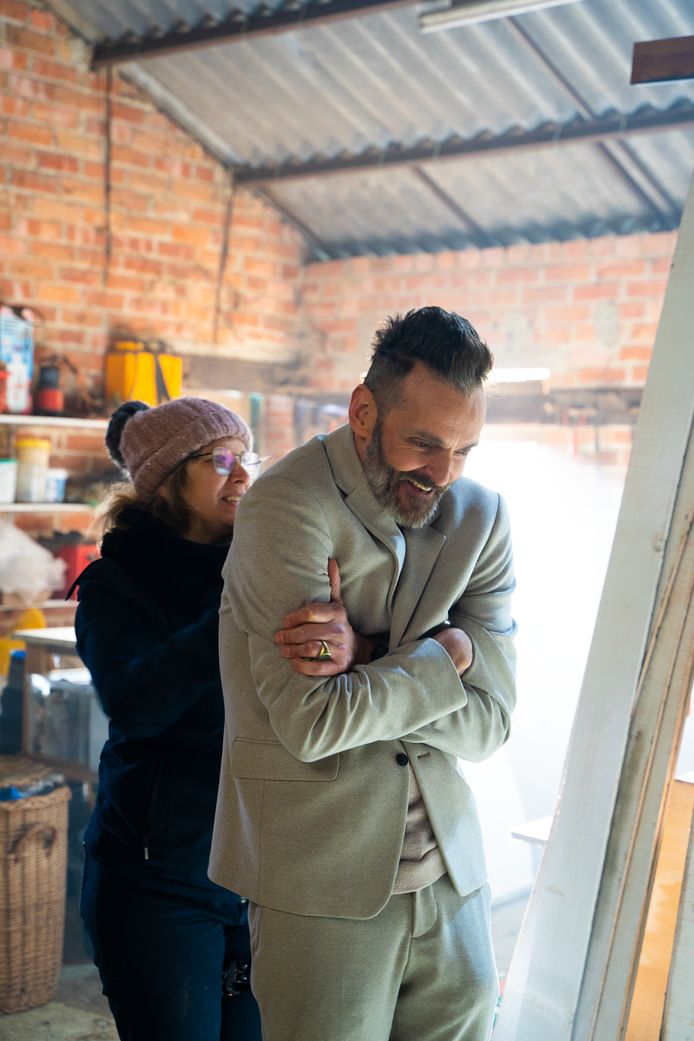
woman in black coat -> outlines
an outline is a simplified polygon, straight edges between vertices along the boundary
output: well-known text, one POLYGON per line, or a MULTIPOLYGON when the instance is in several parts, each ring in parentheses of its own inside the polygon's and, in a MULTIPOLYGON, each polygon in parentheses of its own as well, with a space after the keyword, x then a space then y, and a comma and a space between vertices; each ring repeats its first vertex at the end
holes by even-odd
POLYGON ((107 448, 130 480, 116 490, 107 507, 102 556, 81 574, 76 626, 78 648, 109 720, 109 737, 101 756, 97 805, 87 830, 82 912, 103 984, 121 1039, 132 1041, 260 1041, 258 1011, 248 985, 249 941, 245 901, 212 883, 207 876, 223 734, 223 704, 218 665, 218 608, 222 585, 221 572, 230 541, 236 509, 259 465, 249 429, 239 416, 220 405, 200 399, 184 398, 150 409, 138 402, 129 402, 113 414, 107 433, 107 448))

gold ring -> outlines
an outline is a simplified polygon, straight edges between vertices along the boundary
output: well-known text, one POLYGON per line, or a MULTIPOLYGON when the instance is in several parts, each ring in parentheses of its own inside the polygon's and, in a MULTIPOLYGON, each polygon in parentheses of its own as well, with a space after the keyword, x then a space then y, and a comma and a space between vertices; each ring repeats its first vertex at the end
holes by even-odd
POLYGON ((329 646, 325 640, 320 640, 320 648, 318 653, 315 658, 315 660, 323 661, 324 660, 332 660, 332 655, 329 646))

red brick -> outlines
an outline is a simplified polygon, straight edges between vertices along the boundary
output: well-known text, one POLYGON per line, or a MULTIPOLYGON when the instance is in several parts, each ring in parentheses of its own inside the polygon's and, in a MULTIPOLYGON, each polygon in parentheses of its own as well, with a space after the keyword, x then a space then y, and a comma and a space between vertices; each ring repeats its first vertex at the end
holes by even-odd
POLYGON ((88 135, 83 130, 79 132, 69 129, 64 129, 59 127, 54 130, 55 147, 69 154, 76 155, 102 163, 105 151, 105 143, 102 135, 88 135))
POLYGON ((26 16, 27 10, 26 2, 19 2, 19 0, 0 0, 0 16, 5 18, 23 22, 26 16))
POLYGON ((0 151, 0 164, 7 164, 10 168, 11 179, 17 184, 16 173, 23 166, 33 166, 35 157, 33 142, 25 142, 18 136, 3 133, 3 128, 0 127, 0 133, 4 138, 0 151))
POLYGON ((103 187, 100 183, 90 182, 82 180, 74 180, 67 177, 61 177, 60 182, 60 190, 64 196, 68 196, 83 203, 87 203, 102 204, 104 192, 103 187))
POLYGON ((514 266, 499 269, 496 273, 495 278, 498 285, 511 284, 520 284, 537 283, 540 279, 541 270, 537 267, 518 267, 514 266))
POLYGON ((650 272, 655 275, 660 274, 669 275, 672 268, 672 255, 666 255, 668 256, 653 258, 650 262, 650 272))
POLYGON ((82 115, 79 110, 73 109, 58 103, 48 103, 41 100, 34 100, 31 105, 29 114, 36 120, 43 120, 54 128, 63 127, 78 130, 82 125, 82 115))
POLYGON ((564 303, 568 298, 569 290, 567 286, 550 285, 546 285, 541 287, 524 287, 522 291, 522 297, 524 304, 533 307, 556 303, 564 303))
POLYGON ((26 54, 9 48, 0 47, 0 69, 10 69, 23 70, 27 68, 29 59, 26 54))
POLYGON ((156 249, 158 254, 162 256, 175 257, 181 259, 193 260, 194 256, 194 250, 190 245, 186 244, 162 241, 157 243, 156 249))
POLYGON ((80 166, 79 160, 72 156, 51 152, 47 152, 37 151, 37 164, 40 169, 48 169, 58 171, 66 171, 72 173, 78 173, 80 166))
POLYGON ((623 367, 606 366, 597 368, 583 368, 579 370, 578 377, 580 382, 584 384, 593 386, 608 383, 623 383, 626 378, 626 369, 623 367))
POLYGON ((661 298, 664 294, 666 286, 666 279, 658 280, 645 279, 641 281, 637 280, 629 282, 626 287, 628 297, 653 297, 657 299, 661 298))
POLYGON ((119 315, 123 315, 125 299, 122 293, 114 293, 104 289, 100 290, 92 290, 85 292, 83 302, 85 306, 96 308, 119 315))
POLYGON ((30 19, 31 23, 34 28, 48 32, 59 32, 61 27, 54 17, 48 12, 43 11, 33 8, 30 13, 30 19))
POLYGON ((53 39, 46 35, 35 32, 31 30, 10 24, 5 26, 5 39, 7 43, 15 47, 37 52, 42 54, 55 55, 55 43, 53 39))
POLYGON ((596 270, 597 279, 618 279, 622 280, 647 273, 647 264, 645 259, 641 258, 632 261, 599 265, 596 270))
POLYGON ((650 360, 652 353, 652 347, 640 346, 626 346, 619 349, 619 361, 646 361, 650 360))
POLYGON ((646 383, 648 372, 648 365, 641 365, 639 366, 632 366, 630 373, 631 382, 637 385, 644 384, 646 383))
POLYGON ((46 300, 58 303, 76 303, 82 299, 82 288, 71 285, 68 285, 56 282, 42 281, 36 283, 36 295, 39 300, 46 300))
POLYGON ((33 106, 29 100, 13 96, 0 96, 0 114, 21 117, 33 117, 33 106))
POLYGON ((52 131, 49 127, 9 120, 7 124, 7 133, 8 137, 14 140, 19 140, 38 145, 52 145, 54 140, 52 131))
POLYGON ((581 284, 574 286, 573 291, 573 298, 576 300, 601 300, 605 299, 614 300, 617 298, 619 290, 619 284, 614 282, 597 282, 599 283, 581 284))
POLYGON ((49 83, 44 83, 44 91, 46 99, 63 108, 76 110, 82 117, 86 114, 102 115, 104 107, 104 100, 100 94, 87 90, 82 90, 61 84, 49 83))
POLYGON ((76 69, 62 62, 52 61, 48 59, 35 57, 32 61, 31 70, 32 74, 38 77, 57 80, 61 82, 76 83, 81 77, 76 69))
POLYGON ((0 235, 0 255, 12 256, 10 255, 21 256, 26 252, 27 247, 25 243, 20 240, 9 235, 0 235))
POLYGON ((146 119, 147 115, 145 107, 141 107, 130 104, 115 99, 112 100, 111 109, 112 117, 114 121, 123 121, 131 123, 141 123, 146 119))

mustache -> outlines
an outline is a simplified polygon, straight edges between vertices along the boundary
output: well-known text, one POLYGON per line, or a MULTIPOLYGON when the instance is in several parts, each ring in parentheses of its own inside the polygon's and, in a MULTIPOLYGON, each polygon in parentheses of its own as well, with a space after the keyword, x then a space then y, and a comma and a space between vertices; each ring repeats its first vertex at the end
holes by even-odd
POLYGON ((441 486, 432 481, 425 473, 416 470, 414 471, 398 471, 398 480, 408 480, 413 479, 423 484, 430 485, 433 490, 443 493, 450 487, 450 483, 441 486))

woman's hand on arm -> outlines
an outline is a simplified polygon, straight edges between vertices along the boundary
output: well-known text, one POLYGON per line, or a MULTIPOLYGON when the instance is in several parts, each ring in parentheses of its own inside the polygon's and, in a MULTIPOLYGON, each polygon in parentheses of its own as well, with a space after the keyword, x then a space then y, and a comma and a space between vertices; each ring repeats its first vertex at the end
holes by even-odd
POLYGON ((278 631, 274 638, 282 655, 288 659, 296 672, 309 676, 331 676, 350 671, 355 665, 369 663, 374 647, 372 641, 356 632, 350 624, 340 593, 340 579, 337 561, 330 559, 328 565, 331 598, 329 602, 316 602, 308 604, 288 614, 284 620, 284 628, 278 631), (316 660, 323 642, 327 644, 331 655, 330 659, 316 660))

